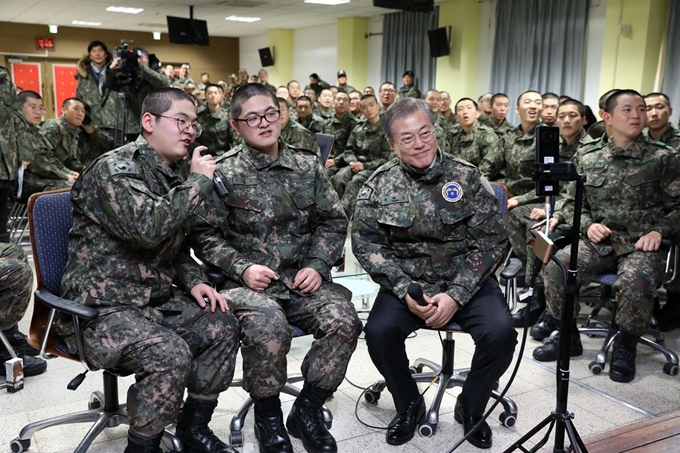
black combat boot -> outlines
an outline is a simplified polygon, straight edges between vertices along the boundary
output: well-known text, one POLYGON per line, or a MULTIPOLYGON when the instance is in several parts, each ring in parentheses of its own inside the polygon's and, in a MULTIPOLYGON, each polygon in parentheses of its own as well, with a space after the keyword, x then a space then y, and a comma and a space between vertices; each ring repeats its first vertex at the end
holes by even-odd
POLYGON ((2 331, 5 336, 14 350, 17 354, 21 353, 32 356, 39 356, 39 350, 30 346, 27 342, 27 336, 19 331, 17 323, 14 326, 6 330, 2 331))
POLYGON ((163 453, 160 447, 160 443, 163 436, 163 432, 151 438, 144 438, 136 435, 130 431, 128 433, 128 444, 123 453, 163 453))
POLYGON ((176 427, 176 435, 184 443, 184 453, 238 453, 236 449, 228 445, 218 438, 208 426, 215 408, 217 405, 217 400, 206 400, 196 399, 189 396, 185 402, 176 427))
POLYGON ((255 436, 258 441, 260 453, 293 453, 292 445, 284 424, 279 395, 262 399, 253 398, 254 406, 254 428, 255 436))
POLYGON ((530 335, 534 340, 541 341, 550 336, 552 332, 558 329, 559 324, 559 320, 555 318, 545 309, 541 315, 536 323, 531 327, 530 331, 530 335))
POLYGON ((680 327, 680 293, 668 292, 667 290, 666 299, 667 297, 666 303, 657 315, 657 319, 659 326, 659 330, 666 332, 674 330, 676 328, 680 327))
POLYGON ((609 375, 611 380, 622 383, 630 382, 634 379, 636 371, 635 365, 636 349, 639 337, 631 335, 621 329, 615 340, 612 352, 612 356, 609 375))
MULTIPOLYGON (((17 356, 23 359, 23 373, 25 377, 35 376, 43 373, 47 367, 46 361, 40 358, 31 356, 17 351, 17 356)), ((3 345, 0 342, 0 376, 6 376, 6 370, 4 362, 12 358, 11 354, 5 350, 3 345)))
POLYGON ((290 434, 294 437, 302 439, 304 448, 310 453, 337 453, 337 448, 336 441, 328 430, 324 422, 321 408, 326 400, 332 395, 332 391, 325 390, 305 384, 300 394, 296 400, 288 416, 286 425, 290 434))
MULTIPOLYGON (((544 344, 534 349, 533 354, 532 353, 534 359, 541 362, 553 361, 557 360, 559 353, 559 345, 560 331, 558 330, 545 339, 544 344)), ((572 327, 572 331, 570 347, 570 357, 575 357, 583 355, 583 349, 578 329, 574 320, 572 327)))
POLYGON ((516 327, 523 327, 525 322, 525 312, 529 309, 529 318, 528 325, 531 326, 535 324, 539 318, 541 314, 546 308, 544 285, 538 285, 533 288, 533 292, 529 304, 512 315, 515 328, 516 327))

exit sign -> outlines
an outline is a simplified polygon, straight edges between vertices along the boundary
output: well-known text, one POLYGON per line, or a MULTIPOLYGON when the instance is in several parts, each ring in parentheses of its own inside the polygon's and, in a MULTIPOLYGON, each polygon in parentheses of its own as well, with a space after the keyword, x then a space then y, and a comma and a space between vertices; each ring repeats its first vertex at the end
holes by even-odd
POLYGON ((39 50, 55 50, 55 42, 53 38, 37 37, 36 38, 36 49, 39 50))

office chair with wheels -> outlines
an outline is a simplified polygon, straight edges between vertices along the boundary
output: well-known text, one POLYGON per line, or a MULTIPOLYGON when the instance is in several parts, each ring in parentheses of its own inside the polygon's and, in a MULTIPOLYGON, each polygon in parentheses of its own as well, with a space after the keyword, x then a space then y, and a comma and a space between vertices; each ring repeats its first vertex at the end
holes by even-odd
POLYGON ((315 135, 315 140, 321 151, 321 161, 322 165, 325 163, 329 156, 333 146, 334 140, 334 136, 329 134, 317 133, 315 135))
MULTIPOLYGON (((594 361, 589 363, 589 369, 596 375, 600 374, 604 369, 609 351, 620 332, 616 321, 617 303, 613 293, 612 286, 618 277, 616 273, 598 275, 593 282, 602 286, 601 296, 597 301, 583 326, 579 328, 579 333, 591 336, 600 336, 606 338, 594 361), (603 308, 608 308, 611 312, 611 320, 607 321, 597 318, 603 308)), ((657 327, 654 320, 644 335, 652 336, 653 340, 642 335, 638 343, 651 347, 661 353, 667 358, 663 368, 664 373, 674 376, 678 375, 679 363, 677 354, 665 347, 665 336, 657 327)), ((675 278, 677 271, 677 253, 680 246, 680 240, 676 238, 662 239, 662 247, 670 249, 666 263, 666 274, 669 278, 666 283, 670 282, 675 278)))
MULTIPOLYGON (((242 431, 245 424, 245 419, 253 404, 252 398, 248 396, 237 412, 233 416, 230 425, 229 443, 233 446, 243 446, 243 435, 242 431)), ((293 384, 304 381, 304 378, 301 373, 287 374, 287 380, 281 392, 297 398, 300 393, 300 389, 293 384)), ((224 286, 227 278, 220 270, 214 267, 206 268, 206 273, 211 284, 218 290, 224 286)), ((332 426, 332 413, 326 406, 322 406, 322 414, 324 423, 329 430, 332 426)), ((309 333, 292 324, 289 324, 293 338, 309 335, 309 333)), ((243 386, 243 378, 234 378, 230 387, 243 386)))
MULTIPOLYGON (((442 341, 442 363, 438 364, 425 358, 417 358, 411 368, 413 378, 416 382, 431 383, 436 379, 436 392, 424 421, 417 430, 422 437, 431 437, 436 431, 441 403, 447 389, 464 386, 469 368, 454 370, 455 341, 452 334, 466 332, 456 323, 452 321, 438 329, 426 327, 423 329, 445 332, 445 337, 442 341), (432 371, 423 372, 423 368, 427 368, 432 371)), ((515 297, 514 291, 509 288, 517 289, 513 281, 522 268, 522 263, 516 258, 509 258, 500 274, 506 282, 506 300, 510 306, 512 303, 510 299, 515 297)), ((500 422, 507 427, 511 427, 515 424, 518 412, 515 402, 506 396, 500 399, 500 395, 495 389, 492 393, 492 397, 500 400, 504 410, 499 417, 500 422)), ((385 380, 380 380, 369 387, 363 396, 367 402, 373 404, 379 400, 381 392, 386 388, 385 380)), ((499 183, 490 183, 500 203, 503 217, 506 213, 507 191, 504 185, 499 183)))
MULTIPOLYGON (((38 193, 31 196, 28 203, 28 215, 31 241, 36 271, 37 289, 34 294, 34 306, 28 341, 31 346, 40 349, 42 357, 48 359, 60 357, 81 362, 86 371, 72 380, 66 388, 75 391, 85 377, 85 373, 97 370, 84 359, 80 323, 98 317, 98 310, 60 297, 62 274, 67 261, 68 234, 73 222, 69 189, 38 193), (64 341, 56 332, 53 326, 57 314, 68 315, 73 319, 78 345, 78 354, 72 354, 64 341)), ((12 453, 19 453, 30 449, 32 435, 43 429, 59 425, 92 422, 92 426, 74 452, 83 453, 87 451, 94 440, 103 430, 128 423, 125 404, 118 404, 118 376, 126 376, 132 372, 121 370, 103 370, 103 391, 94 391, 90 397, 87 410, 70 414, 61 415, 30 423, 22 428, 18 437, 9 442, 12 453)), ((176 452, 182 452, 182 443, 166 429, 163 440, 176 452)))

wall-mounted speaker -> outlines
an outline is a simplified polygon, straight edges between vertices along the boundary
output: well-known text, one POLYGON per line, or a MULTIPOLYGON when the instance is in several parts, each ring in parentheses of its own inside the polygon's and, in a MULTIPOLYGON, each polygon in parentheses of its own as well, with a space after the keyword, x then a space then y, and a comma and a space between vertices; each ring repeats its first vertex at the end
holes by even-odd
POLYGON ((273 66, 274 64, 274 59, 270 48, 268 47, 264 48, 258 49, 259 54, 262 67, 266 67, 273 66))
POLYGON ((430 54, 432 58, 435 58, 443 56, 449 55, 450 51, 450 45, 447 30, 447 28, 443 27, 437 29, 429 30, 428 35, 430 47, 430 54))

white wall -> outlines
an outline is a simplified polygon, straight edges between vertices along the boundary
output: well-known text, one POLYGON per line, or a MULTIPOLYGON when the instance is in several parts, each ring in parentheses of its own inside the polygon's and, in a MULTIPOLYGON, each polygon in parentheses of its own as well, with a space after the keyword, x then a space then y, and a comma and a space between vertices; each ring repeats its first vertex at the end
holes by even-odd
POLYGON ((476 93, 470 93, 469 96, 476 99, 483 94, 489 92, 490 88, 491 72, 495 31, 496 25, 495 18, 496 4, 498 0, 485 1, 480 4, 478 47, 478 52, 476 93))
MULTIPOLYGON (((248 72, 249 75, 257 75, 257 72, 262 68, 261 64, 258 49, 262 48, 269 47, 269 36, 267 32, 265 34, 243 37, 239 39, 239 68, 245 68, 248 72)), ((274 52, 274 61, 276 61, 276 55, 274 52)))
MULTIPOLYGON (((336 83, 337 79, 336 75, 338 70, 343 68, 337 68, 337 23, 333 24, 303 28, 295 30, 293 36, 293 78, 299 82, 302 88, 309 83, 309 75, 316 72, 321 79, 332 85, 336 83)), ((348 83, 351 83, 351 74, 348 74, 348 83)))
POLYGON ((598 109, 598 99, 602 93, 599 93, 599 87, 605 27, 607 0, 592 1, 588 14, 585 72, 584 77, 584 91, 582 101, 585 104, 590 106, 597 117, 598 109))
MULTIPOLYGON (((382 34, 383 30, 384 15, 374 16, 368 19, 368 33, 374 34, 379 33, 381 35, 373 35, 367 39, 367 61, 366 86, 372 86, 377 94, 380 84, 384 82, 381 77, 381 65, 383 38, 382 34)), ((357 90, 363 91, 363 87, 354 85, 357 90)), ((400 81, 392 81, 396 84, 400 81)))

